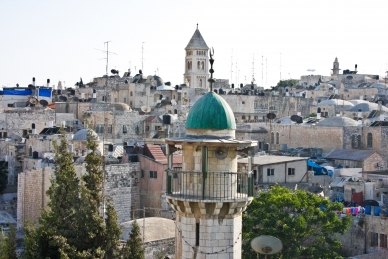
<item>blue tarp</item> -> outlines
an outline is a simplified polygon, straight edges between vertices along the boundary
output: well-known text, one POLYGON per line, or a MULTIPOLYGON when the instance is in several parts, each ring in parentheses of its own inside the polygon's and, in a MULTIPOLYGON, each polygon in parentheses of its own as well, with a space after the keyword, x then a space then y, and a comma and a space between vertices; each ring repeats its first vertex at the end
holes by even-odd
POLYGON ((32 95, 32 90, 28 89, 4 89, 3 91, 3 95, 23 95, 27 96, 32 95))
POLYGON ((308 163, 307 165, 313 169, 315 175, 328 175, 332 177, 333 179, 334 175, 334 170, 330 167, 323 167, 315 163, 309 159, 308 158, 308 163))
POLYGON ((51 94, 52 90, 50 89, 45 89, 39 88, 39 94, 38 96, 42 97, 46 97, 51 98, 51 94))

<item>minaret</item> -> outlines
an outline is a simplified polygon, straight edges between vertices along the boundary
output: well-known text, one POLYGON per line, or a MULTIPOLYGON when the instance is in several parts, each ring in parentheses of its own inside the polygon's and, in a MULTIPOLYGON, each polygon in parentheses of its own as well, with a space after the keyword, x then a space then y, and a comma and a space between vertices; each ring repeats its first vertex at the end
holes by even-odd
POLYGON ((339 74, 339 70, 342 70, 340 69, 339 68, 339 63, 337 57, 336 57, 334 62, 333 63, 333 67, 332 72, 333 70, 332 76, 337 75, 339 74))
POLYGON ((189 85, 190 88, 208 88, 208 80, 209 76, 207 72, 208 70, 208 51, 209 49, 200 32, 198 29, 198 23, 197 28, 188 44, 185 49, 186 50, 185 65, 184 82, 189 85))
MULTIPOLYGON (((213 91, 209 91, 195 103, 188 115, 186 123, 186 137, 166 139, 168 158, 167 183, 167 200, 176 212, 176 251, 175 255, 177 259, 191 259, 220 258, 237 259, 241 258, 242 225, 242 213, 251 202, 253 194, 253 186, 252 165, 253 147, 257 145, 257 141, 235 139, 236 124, 233 111, 225 100, 213 91), (249 167, 243 172, 237 172, 237 156, 239 151, 248 154, 249 167), (173 158, 173 153, 177 148, 181 149, 183 158, 182 165, 182 171, 176 171, 172 170, 173 158)), ((214 82, 211 77, 208 82, 214 82)))

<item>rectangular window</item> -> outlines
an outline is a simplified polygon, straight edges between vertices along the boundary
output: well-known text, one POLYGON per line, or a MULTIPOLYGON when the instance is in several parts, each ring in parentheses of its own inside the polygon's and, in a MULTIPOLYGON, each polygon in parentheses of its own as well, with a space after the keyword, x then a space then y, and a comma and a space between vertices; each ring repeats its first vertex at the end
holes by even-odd
POLYGON ((200 224, 198 223, 196 223, 196 240, 195 245, 198 246, 199 246, 200 232, 200 224))
POLYGON ((145 130, 148 131, 149 131, 149 126, 146 126, 145 130))
POLYGON ((108 133, 112 133, 112 124, 109 124, 108 127, 108 133))
POLYGON ((96 127, 96 133, 100 133, 100 134, 104 133, 104 125, 102 124, 97 124, 96 127))
POLYGON ((295 175, 295 168, 288 168, 288 175, 295 175))
POLYGON ((156 179, 157 179, 157 171, 149 171, 149 178, 156 179))
POLYGON ((371 246, 374 247, 378 246, 378 233, 373 233, 372 231, 371 236, 371 246))
POLYGON ((144 170, 141 170, 141 178, 144 178, 144 170))
POLYGON ((387 248, 387 235, 383 234, 380 234, 380 247, 387 248))
POLYGON ((244 116, 243 114, 242 119, 245 120, 246 118, 245 114, 244 116))
POLYGON ((268 168, 267 171, 267 176, 274 176, 274 169, 272 168, 268 168))
POLYGON ((128 132, 127 127, 126 125, 123 125, 123 133, 127 133, 128 132))
POLYGON ((133 96, 133 92, 131 90, 130 95, 131 96, 133 96))

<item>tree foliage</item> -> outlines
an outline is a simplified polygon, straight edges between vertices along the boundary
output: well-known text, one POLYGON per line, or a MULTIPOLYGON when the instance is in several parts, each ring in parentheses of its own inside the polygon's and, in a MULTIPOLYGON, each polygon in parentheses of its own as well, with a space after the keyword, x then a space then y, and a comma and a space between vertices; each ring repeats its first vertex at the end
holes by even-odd
POLYGON ((16 238, 16 230, 15 226, 11 225, 9 228, 7 235, 3 230, 1 230, 0 245, 0 259, 17 259, 16 248, 17 239, 16 238))
POLYGON ((145 258, 144 249, 142 243, 141 235, 140 232, 140 228, 136 220, 133 221, 133 222, 130 236, 124 248, 123 249, 123 259, 143 259, 145 258))
POLYGON ((298 83, 298 80, 292 79, 287 79, 285 80, 281 80, 277 83, 276 87, 288 87, 286 86, 292 87, 296 87, 298 83))
POLYGON ((255 197, 243 217, 243 258, 255 258, 256 254, 252 249, 249 242, 254 238, 261 235, 270 235, 279 238, 283 244, 283 250, 277 255, 270 258, 292 259, 297 258, 317 258, 324 259, 341 258, 340 253, 341 244, 336 234, 342 234, 349 229, 351 218, 349 217, 339 218, 335 211, 342 210, 343 205, 339 203, 332 203, 327 199, 298 190, 294 192, 275 184, 268 192, 260 192, 258 197, 255 197))
POLYGON ((106 220, 101 209, 104 199, 102 191, 103 174, 101 157, 97 153, 97 146, 91 134, 88 134, 88 138, 87 147, 89 151, 85 159, 87 172, 85 176, 78 178, 73 162, 73 154, 68 151, 68 146, 65 134, 66 133, 62 132, 59 145, 54 144, 56 157, 55 167, 54 172, 55 176, 47 193, 50 199, 48 205, 50 209, 42 212, 39 222, 39 226, 35 229, 31 227, 26 231, 25 258, 34 258, 43 259, 47 258, 58 259, 70 258, 72 259, 101 258, 116 258, 107 256, 117 253, 112 246, 119 244, 119 238, 121 231, 118 225, 117 218, 113 207, 109 205, 106 220))

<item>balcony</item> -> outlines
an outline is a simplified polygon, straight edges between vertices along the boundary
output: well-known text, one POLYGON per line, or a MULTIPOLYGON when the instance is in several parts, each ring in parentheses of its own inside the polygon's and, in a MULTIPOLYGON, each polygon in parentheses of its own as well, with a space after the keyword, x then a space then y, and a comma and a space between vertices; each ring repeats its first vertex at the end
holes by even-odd
POLYGON ((252 172, 209 172, 205 173, 201 172, 167 170, 167 194, 170 198, 197 201, 243 201, 253 196, 253 179, 252 172))

